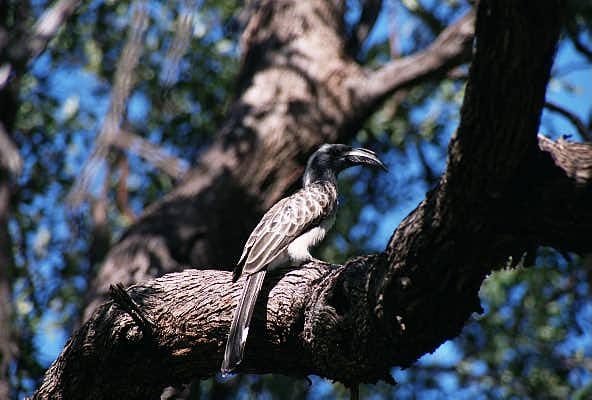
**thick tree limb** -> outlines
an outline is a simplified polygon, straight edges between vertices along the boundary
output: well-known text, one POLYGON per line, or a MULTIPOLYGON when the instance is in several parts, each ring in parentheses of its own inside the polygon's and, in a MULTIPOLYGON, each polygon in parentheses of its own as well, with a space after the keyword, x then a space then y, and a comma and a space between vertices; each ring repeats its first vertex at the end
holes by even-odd
MULTIPOLYGON (((111 301, 100 307, 94 315, 68 343, 63 353, 50 369, 35 398, 69 399, 88 398, 101 399, 106 395, 111 398, 156 398, 164 386, 188 381, 194 377, 203 377, 216 373, 222 356, 228 328, 244 279, 232 285, 230 272, 186 270, 180 273, 173 273, 130 289, 129 293, 134 301, 157 327, 152 341, 147 340, 130 315, 111 301), (79 372, 94 370, 98 365, 112 365, 116 368, 102 369, 100 374, 94 374, 97 380, 91 384, 79 372), (81 385, 63 385, 74 372, 82 378, 81 385), (128 384, 137 379, 144 381, 140 388, 128 384), (134 387, 131 394, 124 386, 134 387), (126 356, 122 364, 122 350, 126 356)), ((302 371, 302 366, 310 363, 310 355, 300 358, 296 345, 305 343, 296 336, 301 334, 303 325, 302 314, 307 308, 314 307, 314 302, 307 302, 316 283, 332 274, 325 266, 314 266, 291 272, 276 287, 277 278, 268 280, 261 294, 270 294, 270 301, 257 305, 250 335, 259 336, 263 331, 262 324, 274 326, 273 331, 264 328, 270 340, 247 351, 248 366, 253 362, 269 372, 280 360, 285 373, 302 371), (285 352, 287 341, 293 352, 285 352), (262 357, 252 357, 261 351, 262 357)), ((260 296, 263 301, 268 296, 260 296)))
MULTIPOLYGON (((536 135, 560 25, 559 1, 523 3, 519 6, 509 1, 481 1, 479 8, 476 31, 476 52, 470 71, 458 130, 449 147, 448 166, 438 188, 431 192, 417 210, 403 221, 391 239, 386 251, 388 269, 377 293, 378 308, 385 321, 396 316, 412 331, 438 331, 440 336, 448 338, 456 336, 471 313, 480 310, 478 291, 482 281, 489 272, 506 264, 515 265, 539 244, 537 238, 522 235, 513 217, 535 208, 529 189, 542 179, 536 135), (407 298, 435 291, 429 298, 411 302, 412 308, 399 307, 407 298)), ((423 349, 435 349, 440 343, 430 334, 419 334, 414 341, 394 348, 408 354, 407 362, 413 362, 423 349)))
POLYGON ((444 73, 461 64, 470 60, 474 29, 474 11, 469 13, 443 31, 432 44, 426 49, 410 56, 394 60, 377 70, 368 73, 365 80, 358 81, 354 86, 356 100, 365 107, 374 107, 395 91, 404 88, 417 84, 421 80, 444 73))
MULTIPOLYGON (((435 331, 426 326, 417 326, 422 314, 419 309, 408 317, 397 315, 388 322, 397 326, 400 337, 395 348, 389 337, 392 327, 385 331, 372 296, 384 273, 384 262, 380 256, 357 258, 339 269, 313 264, 286 274, 273 276, 266 282, 262 299, 257 308, 242 371, 260 373, 273 372, 299 376, 313 373, 335 379, 352 379, 363 382, 373 382, 377 379, 388 379, 388 369, 395 359, 402 365, 408 365, 419 343, 432 335, 441 338, 457 316, 455 310, 465 307, 474 293, 465 293, 462 298, 450 297, 451 288, 466 283, 461 279, 446 279, 434 286, 437 290, 420 290, 419 286, 443 277, 436 270, 433 279, 414 280, 410 277, 399 279, 396 291, 401 292, 398 305, 402 309, 415 309, 426 302, 437 309, 430 311, 430 317, 436 317, 441 328, 435 331), (335 361, 340 363, 339 374, 330 367, 335 361), (439 296, 447 298, 442 302, 436 301, 439 296)), ((145 341, 141 331, 127 311, 109 302, 97 310, 91 319, 70 341, 62 354, 48 372, 36 398, 102 398, 106 392, 108 397, 151 398, 158 394, 164 385, 185 382, 192 378, 209 376, 218 370, 234 305, 240 294, 242 280, 235 284, 230 283, 230 272, 186 270, 130 288, 129 292, 134 300, 156 325, 157 336, 150 342, 145 341), (69 383, 71 375, 77 376, 76 386, 69 383), (121 364, 121 351, 126 353, 126 364, 121 364), (80 372, 99 370, 102 374, 80 372)), ((580 223, 564 240, 570 243, 589 236, 592 231, 592 220, 588 206, 592 200, 592 176, 576 172, 590 170, 592 146, 553 141, 540 137, 542 170, 554 171, 549 175, 582 189, 581 207, 571 210, 573 218, 580 223), (556 160, 556 167, 549 168, 548 160, 556 160), (579 182, 573 179, 574 174, 580 176, 579 182)), ((424 203, 400 229, 405 229, 424 224, 418 215, 424 203)), ((468 306, 478 308, 478 302, 475 298, 468 306)), ((534 215, 540 204, 531 204, 534 215)), ((586 251, 592 250, 592 245, 587 241, 586 251)))

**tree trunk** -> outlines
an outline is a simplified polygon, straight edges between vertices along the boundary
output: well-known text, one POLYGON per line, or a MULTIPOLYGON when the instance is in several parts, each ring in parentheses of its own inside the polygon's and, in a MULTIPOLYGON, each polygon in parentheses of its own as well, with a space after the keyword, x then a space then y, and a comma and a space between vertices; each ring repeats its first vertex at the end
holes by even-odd
MULTIPOLYGON (((459 130, 450 143, 448 166, 438 185, 396 229, 384 253, 356 258, 337 268, 328 265, 311 263, 285 274, 272 274, 266 281, 255 312, 245 356, 240 372, 266 373, 270 372, 301 376, 316 374, 352 385, 359 382, 393 381, 388 372, 393 365, 405 367, 459 332, 473 311, 481 312, 477 291, 486 275, 496 268, 516 265, 540 245, 549 245, 563 251, 591 251, 592 217, 592 145, 552 141, 536 134, 560 24, 560 1, 528 2, 482 0, 478 6, 476 55, 470 70, 459 130)), ((186 270, 134 286, 128 290, 113 288, 112 300, 99 307, 82 329, 73 336, 47 373, 35 398, 153 398, 165 386, 215 374, 220 365, 228 328, 244 279, 232 284, 229 272, 210 270, 186 270)), ((213 151, 233 166, 234 159, 250 165, 252 158, 238 152, 228 159, 223 157, 228 148, 220 140, 213 151)), ((245 148, 258 154, 247 133, 228 131, 226 138, 238 134, 229 143, 244 142, 245 148)), ((281 183, 255 186, 256 191, 286 189, 281 183)), ((223 172, 228 179, 241 180, 231 170, 223 172)), ((264 114, 261 118, 282 121, 283 117, 264 114)), ((280 144, 263 141, 261 145, 273 149, 280 144)), ((287 181, 282 167, 273 173, 287 181)), ((263 13, 270 25, 274 14, 263 13)))

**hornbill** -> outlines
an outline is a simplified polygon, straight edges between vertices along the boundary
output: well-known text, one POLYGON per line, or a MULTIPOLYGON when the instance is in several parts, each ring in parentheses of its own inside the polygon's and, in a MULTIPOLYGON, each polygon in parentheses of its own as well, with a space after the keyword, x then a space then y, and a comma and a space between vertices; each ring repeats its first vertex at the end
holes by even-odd
POLYGON ((303 179, 303 188, 275 204, 263 217, 249 237, 233 274, 233 282, 237 281, 242 274, 246 276, 243 291, 234 315, 225 349, 224 358, 221 370, 225 374, 234 370, 241 363, 254 306, 267 271, 288 266, 297 266, 315 260, 308 250, 320 242, 334 223, 338 200, 337 185, 337 175, 344 169, 358 165, 366 165, 387 170, 385 166, 372 151, 362 148, 354 148, 341 144, 323 144, 308 160, 303 179))

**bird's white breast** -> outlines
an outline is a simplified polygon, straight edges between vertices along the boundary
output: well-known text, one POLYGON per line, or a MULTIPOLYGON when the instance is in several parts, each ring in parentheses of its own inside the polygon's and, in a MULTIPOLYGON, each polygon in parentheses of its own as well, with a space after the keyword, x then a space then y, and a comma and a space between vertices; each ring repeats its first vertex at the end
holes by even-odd
POLYGON ((319 226, 312 228, 292 241, 287 248, 288 255, 292 263, 297 265, 311 260, 310 248, 314 247, 323 240, 329 230, 333 225, 335 221, 335 214, 333 211, 332 215, 325 219, 319 226))

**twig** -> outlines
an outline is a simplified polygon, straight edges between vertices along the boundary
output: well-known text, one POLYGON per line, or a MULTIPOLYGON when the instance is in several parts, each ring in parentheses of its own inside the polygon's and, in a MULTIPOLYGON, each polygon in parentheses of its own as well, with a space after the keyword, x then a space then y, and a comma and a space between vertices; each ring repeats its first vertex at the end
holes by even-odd
POLYGON ((150 320, 140 308, 138 304, 132 299, 121 283, 118 283, 114 285, 110 285, 109 290, 109 295, 113 300, 116 303, 131 317, 140 328, 144 334, 144 338, 149 338, 153 336, 154 329, 156 325, 150 320))
POLYGON ((563 107, 557 104, 552 102, 546 101, 544 107, 553 112, 560 114, 570 121, 577 129, 580 135, 584 140, 588 141, 592 141, 592 130, 586 127, 584 123, 577 115, 563 107))
POLYGON ((385 97, 402 88, 412 86, 420 80, 435 76, 441 73, 445 73, 452 67, 457 66, 469 60, 471 56, 472 42, 474 31, 475 13, 471 11, 458 21, 445 29, 431 45, 426 49, 406 57, 394 60, 375 71, 368 73, 367 78, 356 87, 356 96, 364 107, 370 107, 374 103, 382 101, 385 97))
POLYGON ((109 144, 114 141, 119 131, 130 92, 134 85, 134 70, 138 63, 142 52, 144 35, 148 27, 148 7, 145 0, 137 0, 134 4, 134 10, 126 42, 119 60, 115 74, 115 80, 111 93, 109 109, 104 121, 92 152, 82 169, 81 173, 77 178, 68 197, 71 206, 77 206, 85 199, 90 185, 99 170, 109 151, 109 144))
POLYGON ((0 169, 6 169, 14 178, 20 175, 22 168, 23 161, 18 149, 9 135, 4 128, 4 124, 0 120, 0 169))
POLYGON ((132 132, 125 130, 120 130, 118 134, 113 136, 109 144, 117 147, 122 150, 131 152, 144 159, 167 174, 172 178, 177 180, 184 176, 188 169, 188 163, 184 160, 176 157, 167 152, 161 147, 151 142, 132 132))
POLYGON ((365 0, 361 2, 362 4, 362 11, 359 20, 354 28, 353 28, 347 44, 347 48, 350 54, 355 57, 357 55, 368 36, 374 25, 382 7, 382 0, 365 0))
POLYGON ((56 34, 65 21, 74 11, 79 4, 81 0, 60 0, 42 14, 34 26, 32 36, 27 44, 29 51, 28 57, 30 61, 34 59, 45 50, 49 42, 56 34))

